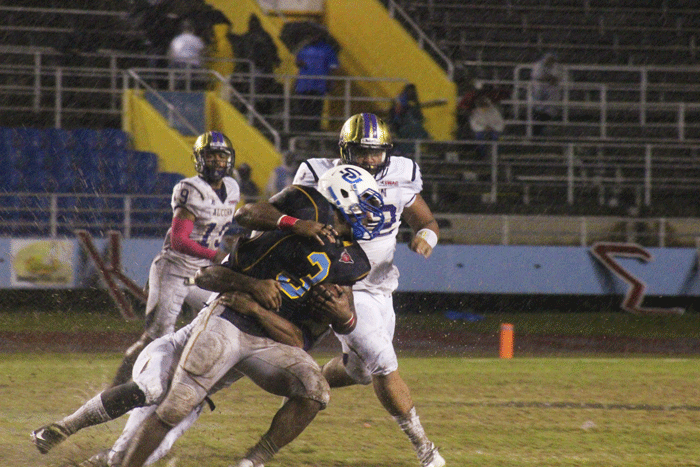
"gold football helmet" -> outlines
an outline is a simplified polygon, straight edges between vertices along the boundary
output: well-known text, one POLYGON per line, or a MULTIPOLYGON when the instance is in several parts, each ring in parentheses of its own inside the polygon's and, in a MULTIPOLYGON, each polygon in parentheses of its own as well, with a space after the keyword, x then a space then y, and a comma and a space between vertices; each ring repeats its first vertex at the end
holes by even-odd
POLYGON ((345 163, 360 166, 374 176, 379 173, 389 165, 389 152, 393 146, 391 136, 388 125, 381 119, 372 113, 360 113, 352 116, 345 122, 340 132, 339 143, 341 160, 345 163), (378 155, 377 161, 367 162, 367 155, 378 155), (357 161, 361 157, 363 161, 357 161))
POLYGON ((209 131, 199 136, 195 142, 193 148, 193 159, 196 171, 206 182, 211 182, 220 180, 225 176, 231 174, 235 161, 235 151, 229 138, 217 131, 209 131), (205 154, 211 152, 221 152, 228 155, 226 168, 211 167, 206 164, 204 157, 205 154))

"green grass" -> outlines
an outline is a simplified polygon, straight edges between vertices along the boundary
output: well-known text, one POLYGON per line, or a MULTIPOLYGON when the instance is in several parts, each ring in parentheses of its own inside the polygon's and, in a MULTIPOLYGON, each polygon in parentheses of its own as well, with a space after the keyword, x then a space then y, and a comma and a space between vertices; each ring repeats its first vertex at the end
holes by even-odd
POLYGON ((494 312, 478 314, 484 318, 475 322, 446 319, 443 314, 438 313, 422 315, 397 315, 397 327, 410 326, 419 329, 433 329, 456 330, 488 334, 497 333, 501 323, 512 323, 517 334, 538 335, 557 335, 598 337, 602 336, 615 337, 662 338, 698 338, 698 329, 700 329, 700 312, 687 312, 683 315, 636 315, 622 311, 616 312, 588 312, 562 313, 549 311, 516 313, 494 312))
MULTIPOLYGON (((494 358, 424 358, 401 356, 401 372, 410 387, 423 424, 451 466, 484 466, 519 467, 540 466, 671 467, 700 465, 700 369, 697 358, 515 358, 507 361, 494 358)), ((71 412, 110 381, 120 357, 115 354, 5 354, 0 360, 0 451, 3 465, 16 467, 61 466, 72 460, 80 461, 116 438, 124 420, 120 420, 84 430, 47 455, 39 455, 27 437, 31 430, 71 412)), ((414 467, 418 465, 407 440, 377 402, 370 387, 352 387, 333 390, 331 404, 296 441, 282 450, 268 466, 329 467, 414 467)), ((214 413, 206 413, 158 466, 197 466, 220 467, 231 465, 265 430, 281 401, 244 380, 214 397, 217 407, 214 413)), ((319 355, 319 361, 325 361, 329 355, 319 355)))
MULTIPOLYGON (((517 334, 583 336, 601 337, 678 338, 697 339, 700 326, 700 312, 687 312, 683 315, 655 316, 635 315, 621 311, 617 312, 593 312, 563 313, 543 311, 539 312, 506 313, 500 312, 482 313, 483 319, 476 322, 446 319, 442 313, 420 314, 397 314, 397 328, 411 328, 419 330, 437 330, 491 334, 498 333, 500 324, 506 322, 514 324, 517 334)), ((40 332, 49 330, 67 332, 95 331, 138 332, 142 330, 141 320, 126 322, 117 312, 92 312, 30 312, 0 313, 0 330, 18 332, 40 332)))

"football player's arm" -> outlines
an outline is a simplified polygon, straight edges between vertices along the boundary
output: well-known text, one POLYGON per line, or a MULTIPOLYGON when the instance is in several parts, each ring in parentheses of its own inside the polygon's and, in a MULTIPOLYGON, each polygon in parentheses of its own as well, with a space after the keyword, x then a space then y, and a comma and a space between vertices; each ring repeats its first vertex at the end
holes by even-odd
POLYGON ((213 250, 199 244, 189 237, 193 230, 196 218, 194 214, 183 207, 177 207, 174 211, 171 228, 171 245, 173 249, 178 252, 199 258, 208 259, 215 263, 219 263, 223 260, 227 253, 223 250, 213 250))
POLYGON ((355 329, 357 318, 355 310, 352 288, 348 286, 341 286, 334 284, 320 284, 313 287, 311 303, 316 314, 321 316, 329 321, 334 331, 339 334, 348 334, 355 329))
POLYGON ((270 338, 278 342, 288 345, 303 348, 304 344, 304 339, 302 330, 292 323, 273 312, 263 307, 250 295, 245 293, 236 292, 222 295, 219 300, 224 305, 242 314, 255 318, 258 322, 265 330, 270 338))
POLYGON ((403 218, 413 230, 415 234, 409 245, 410 249, 426 258, 430 256, 439 238, 439 227, 429 207, 420 194, 416 194, 416 198, 412 204, 404 209, 403 214, 403 218))
POLYGON ((236 272, 225 266, 221 265, 213 265, 205 268, 201 268, 195 275, 194 281, 196 285, 203 289, 218 293, 241 292, 249 293, 261 306, 271 310, 277 310, 281 305, 281 287, 278 281, 271 279, 258 279, 236 272))
POLYGON ((326 225, 313 221, 305 220, 286 215, 269 202, 258 202, 256 203, 248 203, 238 209, 234 217, 238 224, 248 229, 266 231, 278 229, 288 230, 298 235, 311 238, 315 238, 320 244, 325 244, 322 236, 333 242, 338 234, 332 226, 326 225))

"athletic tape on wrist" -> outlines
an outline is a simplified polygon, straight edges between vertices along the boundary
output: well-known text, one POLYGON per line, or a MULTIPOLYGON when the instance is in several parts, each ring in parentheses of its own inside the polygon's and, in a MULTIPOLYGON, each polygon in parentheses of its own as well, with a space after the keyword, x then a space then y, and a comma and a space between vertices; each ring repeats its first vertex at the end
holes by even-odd
POLYGON ((277 224, 277 228, 281 230, 290 230, 295 224, 299 219, 291 216, 285 215, 283 215, 278 219, 277 224))
POLYGON ((438 241, 437 234, 433 230, 427 229, 422 229, 417 232, 415 236, 424 239, 433 249, 437 245, 438 241))

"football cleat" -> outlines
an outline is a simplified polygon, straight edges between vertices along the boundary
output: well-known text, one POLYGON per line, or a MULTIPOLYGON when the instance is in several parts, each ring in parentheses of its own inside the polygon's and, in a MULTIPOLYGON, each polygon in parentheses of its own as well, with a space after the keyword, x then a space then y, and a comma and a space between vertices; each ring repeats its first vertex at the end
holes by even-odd
POLYGON ((51 449, 67 439, 70 434, 64 427, 56 423, 51 424, 40 428, 31 433, 31 440, 42 454, 48 453, 51 449))
POLYGON ((444 467, 446 463, 443 457, 439 454, 438 450, 433 443, 430 443, 429 447, 423 454, 419 453, 419 457, 422 467, 444 467))

